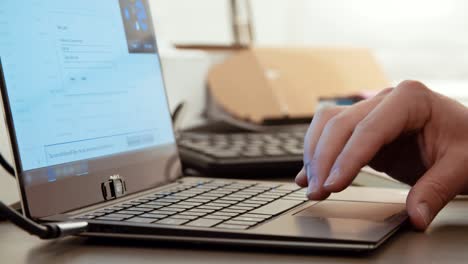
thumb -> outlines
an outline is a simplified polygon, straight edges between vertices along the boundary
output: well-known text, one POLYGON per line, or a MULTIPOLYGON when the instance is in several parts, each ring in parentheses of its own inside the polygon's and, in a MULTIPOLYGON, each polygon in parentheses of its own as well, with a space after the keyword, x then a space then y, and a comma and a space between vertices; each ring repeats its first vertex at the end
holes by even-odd
POLYGON ((463 163, 451 157, 444 156, 443 158, 435 163, 418 181, 411 190, 407 198, 407 209, 411 222, 416 229, 425 230, 443 207, 445 207, 455 196, 461 192, 466 180, 463 173, 463 163))

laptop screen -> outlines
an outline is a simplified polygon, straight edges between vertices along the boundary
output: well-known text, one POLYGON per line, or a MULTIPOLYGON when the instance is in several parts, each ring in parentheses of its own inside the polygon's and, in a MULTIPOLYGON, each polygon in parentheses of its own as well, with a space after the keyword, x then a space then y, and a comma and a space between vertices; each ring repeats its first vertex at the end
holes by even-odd
POLYGON ((45 1, 29 0, 1 0, 0 5, 0 52, 3 76, 2 94, 4 98, 16 165, 20 180, 25 208, 32 217, 42 217, 100 202, 110 197, 102 189, 112 176, 124 180, 129 194, 166 182, 177 173, 178 161, 172 125, 164 87, 159 55, 157 49, 150 4, 149 0, 86 0, 74 1, 52 0, 45 1))

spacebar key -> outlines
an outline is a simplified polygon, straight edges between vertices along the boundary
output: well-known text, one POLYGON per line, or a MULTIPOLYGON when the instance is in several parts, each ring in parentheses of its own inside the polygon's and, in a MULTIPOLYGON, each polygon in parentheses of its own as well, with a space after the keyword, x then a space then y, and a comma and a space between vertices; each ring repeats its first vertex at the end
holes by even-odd
POLYGON ((275 215, 279 214, 296 206, 303 203, 303 201, 295 200, 278 200, 271 203, 261 207, 249 212, 249 214, 258 214, 275 215))

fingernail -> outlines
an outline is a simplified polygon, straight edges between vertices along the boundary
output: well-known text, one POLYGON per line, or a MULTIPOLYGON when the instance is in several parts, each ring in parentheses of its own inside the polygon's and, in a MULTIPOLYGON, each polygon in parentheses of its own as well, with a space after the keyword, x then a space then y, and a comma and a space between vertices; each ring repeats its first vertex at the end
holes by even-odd
POLYGON ((339 168, 334 168, 331 173, 327 179, 324 184, 324 187, 329 187, 335 184, 336 180, 339 178, 340 174, 339 168))
POLYGON ((316 176, 312 176, 311 179, 311 181, 309 181, 309 185, 307 193, 307 197, 308 196, 317 192, 318 192, 319 188, 318 184, 318 180, 316 176))
POLYGON ((313 193, 317 192, 318 188, 318 180, 316 176, 312 171, 311 173, 310 164, 307 164, 306 167, 306 171, 308 182, 308 187, 307 196, 308 196, 313 193))
POLYGON ((297 175, 295 178, 296 183, 297 182, 299 177, 303 175, 303 172, 305 172, 304 167, 297 175))
POLYGON ((432 213, 431 215, 430 209, 427 203, 423 202, 418 204, 417 209, 418 212, 425 223, 426 227, 430 224, 432 217, 432 213))

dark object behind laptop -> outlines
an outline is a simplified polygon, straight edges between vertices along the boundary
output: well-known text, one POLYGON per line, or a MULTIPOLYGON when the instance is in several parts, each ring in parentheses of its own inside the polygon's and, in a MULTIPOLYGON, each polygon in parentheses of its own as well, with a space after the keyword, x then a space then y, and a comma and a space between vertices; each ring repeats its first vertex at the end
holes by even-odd
POLYGON ((183 132, 178 137, 179 152, 181 157, 185 172, 190 173, 198 173, 208 176, 216 176, 240 178, 257 177, 289 177, 296 174, 301 168, 303 164, 303 145, 304 131, 287 131, 283 132, 241 133, 217 133, 183 132))

